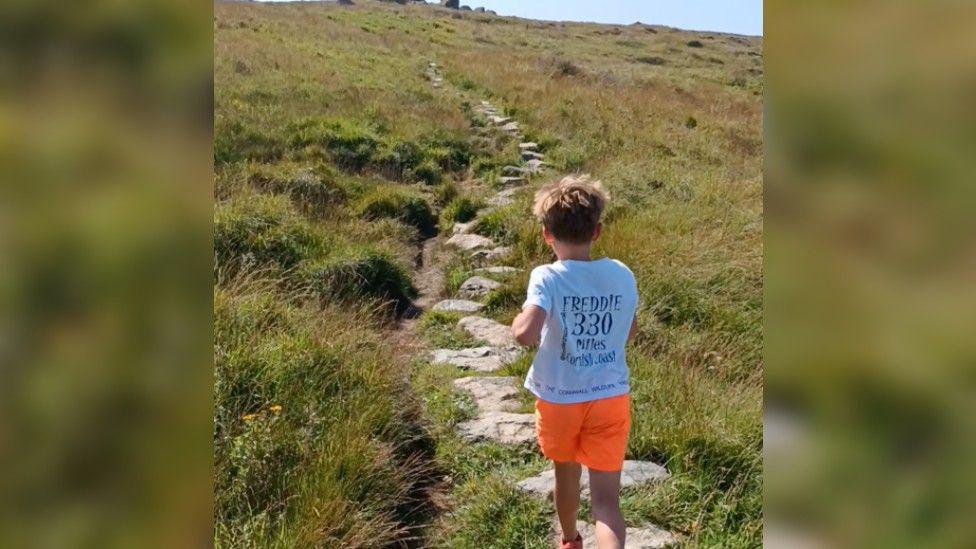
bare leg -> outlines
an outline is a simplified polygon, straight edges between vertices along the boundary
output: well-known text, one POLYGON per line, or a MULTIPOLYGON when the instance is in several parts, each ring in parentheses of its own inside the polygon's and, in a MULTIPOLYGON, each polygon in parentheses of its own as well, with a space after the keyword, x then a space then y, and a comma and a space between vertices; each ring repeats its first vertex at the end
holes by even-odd
POLYGON ((555 478, 554 499, 564 541, 574 540, 577 535, 576 522, 580 500, 580 479, 582 468, 577 462, 554 462, 555 478))
POLYGON ((591 493, 592 514, 595 521, 595 534, 599 549, 619 549, 625 546, 626 525, 619 507, 620 477, 621 472, 603 472, 589 469, 589 481, 591 493))

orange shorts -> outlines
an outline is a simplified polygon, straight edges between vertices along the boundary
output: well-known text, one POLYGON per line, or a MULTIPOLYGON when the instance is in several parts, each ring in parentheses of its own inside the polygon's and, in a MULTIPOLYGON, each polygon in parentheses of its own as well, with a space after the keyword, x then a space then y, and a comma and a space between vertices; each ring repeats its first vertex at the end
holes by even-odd
POLYGON ((536 428, 539 444, 543 454, 554 461, 567 462, 574 461, 597 471, 620 471, 624 460, 631 423, 629 394, 580 403, 559 404, 536 399, 536 428))

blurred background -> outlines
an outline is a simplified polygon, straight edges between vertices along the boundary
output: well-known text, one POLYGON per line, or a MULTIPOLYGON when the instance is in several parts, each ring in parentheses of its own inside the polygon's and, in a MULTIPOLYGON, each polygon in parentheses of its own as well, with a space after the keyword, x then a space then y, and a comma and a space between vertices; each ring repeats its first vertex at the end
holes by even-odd
MULTIPOLYGON (((0 258, 0 547, 196 546, 212 544, 212 240, 212 4, 185 0, 65 3, 13 0, 0 6, 0 258)), ((954 1, 821 3, 766 1, 766 78, 766 399, 765 430, 766 544, 770 547, 971 547, 976 545, 974 447, 976 443, 976 195, 976 42, 972 38, 976 5, 954 1)))
POLYGON ((973 39, 976 5, 971 2, 864 1, 841 3, 767 1, 765 7, 767 82, 766 108, 765 223, 765 540, 768 547, 976 547, 974 492, 976 429, 976 241, 974 231, 976 164, 976 43, 973 39))
POLYGON ((179 0, 146 2, 10 0, 0 6, 0 148, 0 206, 0 547, 61 547, 192 546, 212 543, 212 489, 211 242, 212 4, 179 0))

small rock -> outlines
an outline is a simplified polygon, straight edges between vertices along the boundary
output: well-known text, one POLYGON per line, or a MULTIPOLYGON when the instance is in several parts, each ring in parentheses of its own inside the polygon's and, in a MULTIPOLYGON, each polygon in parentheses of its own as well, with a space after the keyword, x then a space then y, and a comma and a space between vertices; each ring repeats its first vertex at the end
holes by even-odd
POLYGON ((542 160, 536 159, 531 159, 526 162, 526 168, 532 172, 532 173, 536 173, 544 169, 547 165, 542 160))
POLYGON ((513 166, 509 165, 502 168, 502 174, 509 176, 518 176, 527 174, 532 172, 531 171, 519 166, 513 166))
POLYGON ((509 412, 519 408, 519 397, 518 380, 514 377, 495 377, 477 376, 455 379, 454 386, 471 394, 480 411, 496 411, 509 412))
POLYGON ((523 142, 519 144, 520 151, 521 150, 537 150, 538 146, 537 143, 531 142, 523 142))
POLYGON ((501 191, 489 199, 488 198, 487 204, 493 206, 505 206, 515 202, 511 197, 520 190, 518 187, 514 187, 501 191))
POLYGON ((514 132, 518 132, 519 126, 517 122, 513 121, 507 123, 501 127, 502 130, 510 133, 514 132))
POLYGON ((479 7, 481 6, 474 8, 475 13, 476 12, 483 13, 487 10, 483 7, 479 7))
MULTIPOLYGON (((621 477, 621 488, 636 486, 666 479, 669 475, 665 468, 653 462, 647 461, 625 460, 623 466, 621 477)), ((547 469, 538 475, 522 480, 516 486, 522 490, 540 497, 547 498, 551 496, 554 483, 554 469, 547 469)), ((589 477, 588 470, 584 468, 581 480, 581 492, 585 495, 589 493, 589 477)))
POLYGON ((500 283, 491 279, 478 276, 473 276, 464 281, 459 288, 458 295, 463 298, 472 299, 482 298, 497 288, 501 287, 500 283))
POLYGON ((526 184, 526 180, 522 177, 512 176, 503 176, 498 178, 498 183, 503 186, 518 186, 526 184))
POLYGON ((456 222, 453 226, 452 231, 452 235, 465 234, 469 233, 471 229, 475 223, 475 221, 465 222, 467 223, 456 222))
POLYGON ((435 311, 456 312, 464 312, 469 313, 476 312, 482 309, 484 305, 480 303, 473 301, 461 299, 450 299, 446 300, 443 300, 435 304, 431 309, 435 311))
POLYGON ((491 261, 503 258, 504 257, 511 253, 511 248, 506 246, 500 246, 485 251, 484 249, 476 251, 472 254, 472 258, 483 261, 491 261))
MULTIPOLYGON (((633 549, 660 549, 677 543, 677 537, 672 533, 652 525, 648 525, 641 527, 626 527, 626 547, 633 549)), ((583 539, 583 547, 596 547, 595 527, 583 521, 577 521, 577 529, 583 539)))
POLYGON ((533 151, 527 150, 523 150, 521 153, 523 160, 530 160, 534 159, 542 161, 545 157, 540 153, 533 151))
POLYGON ((458 430, 463 437, 474 442, 483 441, 492 441, 504 444, 518 445, 535 443, 535 414, 520 414, 508 412, 488 411, 479 414, 475 419, 463 422, 458 425, 458 430))
POLYGON ((442 0, 440 4, 442 6, 447 8, 458 9, 459 7, 459 0, 442 0))
POLYGON ((437 66, 436 62, 431 61, 428 65, 432 68, 436 68, 437 66))
POLYGON ((489 119, 490 122, 495 125, 505 125, 511 122, 512 119, 508 117, 494 116, 490 116, 489 119))
POLYGON ((505 275, 517 273, 520 269, 508 266, 490 266, 474 269, 473 272, 477 273, 481 273, 501 275, 505 275))
POLYGON ((494 246, 494 242, 489 238, 480 235, 472 234, 456 234, 447 240, 446 244, 455 246, 462 250, 467 251, 475 250, 479 248, 490 248, 494 246))
POLYGON ((476 339, 486 341, 489 345, 507 348, 517 348, 517 343, 512 335, 509 327, 487 318, 476 316, 468 316, 458 320, 458 326, 476 339))
POLYGON ((466 370, 472 370, 482 372, 494 372, 518 358, 519 351, 513 348, 509 349, 497 347, 484 346, 457 350, 453 349, 439 349, 431 352, 431 362, 435 364, 448 364, 466 370))

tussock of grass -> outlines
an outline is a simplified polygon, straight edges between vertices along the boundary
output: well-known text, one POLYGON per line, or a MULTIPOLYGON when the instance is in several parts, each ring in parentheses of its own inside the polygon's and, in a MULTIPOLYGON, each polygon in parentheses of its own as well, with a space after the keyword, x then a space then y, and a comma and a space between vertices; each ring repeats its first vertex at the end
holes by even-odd
POLYGON ((300 282, 301 286, 324 298, 373 297, 393 301, 399 309, 407 306, 416 293, 406 269, 387 253, 373 249, 367 246, 357 246, 334 252, 327 257, 317 260, 303 263, 295 275, 300 282))
POLYGON ((402 522, 401 508, 410 504, 423 472, 410 455, 418 432, 397 371, 389 365, 396 360, 393 350, 365 328, 372 321, 363 314, 348 310, 295 308, 274 292, 235 288, 215 291, 215 420, 214 424, 216 547, 268 546, 371 547, 403 539, 408 525, 402 522))
POLYGON ((431 207, 425 198, 419 194, 394 187, 387 186, 378 188, 361 198, 355 209, 358 216, 370 220, 385 218, 398 219, 416 228, 422 236, 431 236, 436 234, 437 219, 431 207))
POLYGON ((253 164, 249 166, 248 181, 259 189, 273 193, 284 194, 292 198, 293 202, 300 208, 307 208, 312 212, 321 212, 331 206, 341 205, 349 195, 346 189, 341 183, 339 174, 328 165, 318 165, 313 168, 297 163, 285 163, 277 165, 253 164))
POLYGON ((218 205, 214 217, 214 247, 218 266, 229 268, 239 267, 242 261, 258 266, 275 266, 288 270, 306 259, 319 256, 326 250, 326 239, 301 217, 286 197, 259 195, 229 201, 218 205))
POLYGON ((445 206, 441 212, 441 227, 448 230, 455 222, 467 222, 474 218, 478 212, 484 205, 482 202, 473 200, 467 197, 460 197, 452 200, 445 206))

